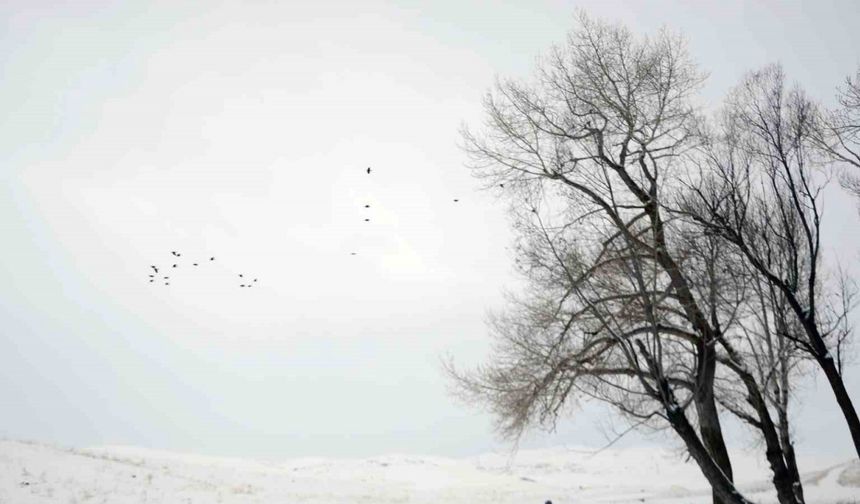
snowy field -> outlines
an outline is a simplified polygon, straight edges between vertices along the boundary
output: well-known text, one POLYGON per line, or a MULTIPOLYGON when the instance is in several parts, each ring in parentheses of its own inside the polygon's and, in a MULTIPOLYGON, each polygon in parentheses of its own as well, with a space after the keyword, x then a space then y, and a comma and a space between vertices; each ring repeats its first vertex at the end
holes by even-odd
MULTIPOLYGON (((57 503, 169 503, 173 504, 236 503, 448 503, 541 504, 549 498, 556 504, 577 503, 708 503, 710 494, 696 467, 671 451, 658 449, 607 449, 597 454, 584 450, 566 448, 521 451, 512 458, 507 452, 460 459, 404 455, 395 455, 358 459, 303 458, 275 462, 198 456, 126 447, 113 447, 73 450, 40 444, 0 440, 0 504, 57 503)), ((815 504, 860 503, 860 463, 834 460, 803 458, 807 501, 815 504)), ((768 488, 766 467, 750 456, 737 452, 732 456, 740 487, 757 502, 776 502, 768 488)))

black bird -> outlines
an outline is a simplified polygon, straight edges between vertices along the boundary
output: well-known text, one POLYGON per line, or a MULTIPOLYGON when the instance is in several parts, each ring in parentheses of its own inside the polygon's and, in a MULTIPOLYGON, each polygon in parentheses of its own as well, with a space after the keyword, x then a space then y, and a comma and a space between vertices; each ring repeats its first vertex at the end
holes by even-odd
POLYGON ((193 263, 193 266, 198 266, 198 263, 193 263))
POLYGON ((167 276, 164 277, 165 281, 166 280, 170 278, 167 276))
POLYGON ((175 268, 177 267, 177 264, 173 264, 172 267, 175 268))
POLYGON ((500 189, 501 188, 504 188, 504 184, 499 184, 500 189))
POLYGON ((172 255, 177 256, 175 257, 179 257, 182 255, 180 254, 175 251, 171 251, 172 255))
POLYGON ((459 201, 460 200, 455 198, 453 201, 455 202, 455 203, 459 201))
POLYGON ((355 252, 351 252, 352 257, 353 256, 357 255, 357 253, 355 252))
POLYGON ((257 282, 257 278, 256 278, 252 280, 254 281, 253 282, 257 283, 255 282, 257 282))
POLYGON ((210 261, 214 261, 215 258, 214 257, 210 257, 210 261))
POLYGON ((240 287, 244 288, 245 286, 245 284, 240 284, 240 287))
POLYGON ((369 222, 370 220, 369 218, 365 218, 364 220, 365 222, 369 222))
POLYGON ((168 286, 170 285, 169 282, 165 282, 165 285, 168 286))
POLYGON ((237 275, 241 278, 243 278, 243 274, 239 274, 237 275))
POLYGON ((158 269, 155 265, 151 265, 151 268, 154 270, 156 274, 158 273, 158 269))
POLYGON ((364 207, 365 208, 370 208, 370 205, 369 204, 365 204, 364 207))
POLYGON ((369 166, 366 171, 368 175, 369 174, 371 173, 371 169, 369 166))
POLYGON ((150 279, 149 282, 152 283, 154 282, 154 279, 150 279))

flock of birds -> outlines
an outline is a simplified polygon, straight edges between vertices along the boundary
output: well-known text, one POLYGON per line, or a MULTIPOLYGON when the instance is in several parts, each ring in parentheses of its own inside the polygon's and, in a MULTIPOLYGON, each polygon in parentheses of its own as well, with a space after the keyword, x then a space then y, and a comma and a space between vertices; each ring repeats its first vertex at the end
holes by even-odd
MULTIPOLYGON (((149 283, 159 283, 163 282, 163 286, 169 286, 171 277, 164 272, 165 268, 154 264, 149 266, 153 272, 149 274, 149 283)), ((258 282, 258 278, 246 278, 244 273, 238 273, 238 277, 242 283, 237 284, 239 288, 251 288, 258 282)), ((175 251, 171 251, 172 261, 167 271, 172 271, 179 268, 181 263, 179 258, 182 257, 182 253, 175 251)), ((200 267, 201 261, 191 263, 192 268, 200 267)), ((371 175, 372 170, 369 166, 366 170, 366 175, 371 175)), ((216 257, 212 256, 208 258, 208 262, 214 262, 216 257)), ((371 208, 371 204, 364 204, 364 209, 367 210, 371 208)), ((363 222, 370 222, 370 217, 365 217, 363 222)), ((453 198, 454 203, 459 202, 459 198, 453 198)), ((354 251, 349 254, 354 256, 358 253, 354 251)))
MULTIPOLYGON (((169 286, 171 277, 167 275, 165 269, 170 268, 166 271, 173 271, 180 268, 182 253, 175 251, 170 252, 172 257, 171 264, 167 267, 155 265, 149 265, 152 271, 149 275, 149 283, 163 282, 163 285, 169 286)), ((258 278, 246 279, 244 273, 239 273, 238 276, 243 283, 239 284, 239 288, 251 288, 258 282, 258 278)), ((201 261, 191 262, 192 269, 200 266, 201 261)), ((216 257, 212 256, 208 258, 208 262, 214 262, 216 257)))

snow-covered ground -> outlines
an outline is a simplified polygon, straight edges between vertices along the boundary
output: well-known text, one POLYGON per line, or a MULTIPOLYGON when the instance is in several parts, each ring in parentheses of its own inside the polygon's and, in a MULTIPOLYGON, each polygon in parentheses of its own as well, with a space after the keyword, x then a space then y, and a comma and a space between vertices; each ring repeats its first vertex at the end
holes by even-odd
MULTIPOLYGON (((576 503, 709 503, 709 492, 695 465, 670 451, 656 448, 608 449, 596 454, 587 450, 567 448, 521 451, 513 457, 506 453, 459 459, 422 456, 396 455, 359 459, 306 458, 272 462, 181 454, 128 447, 108 447, 78 450, 8 440, 0 442, 0 504, 57 503, 189 503, 392 503, 396 502, 437 503, 541 504, 550 498, 555 504, 576 503)), ((860 503, 860 463, 806 457, 802 459, 807 501, 815 504, 860 503)), ((769 489, 767 468, 750 455, 732 454, 739 486, 757 502, 776 502, 769 489)))

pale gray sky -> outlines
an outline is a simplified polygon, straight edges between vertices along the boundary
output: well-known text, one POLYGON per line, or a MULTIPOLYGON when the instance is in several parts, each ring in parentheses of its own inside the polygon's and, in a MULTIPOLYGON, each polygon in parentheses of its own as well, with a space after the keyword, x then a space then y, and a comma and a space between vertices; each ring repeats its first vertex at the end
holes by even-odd
MULTIPOLYGON (((834 87, 859 64, 858 2, 621 1, 421 2, 47 2, 27 0, 0 5, 0 63, 4 77, 0 101, 0 226, 4 244, 0 249, 0 435, 80 445, 125 444, 222 454, 265 455, 364 455, 396 451, 460 455, 497 447, 487 417, 448 398, 438 361, 448 351, 465 363, 477 361, 486 349, 485 313, 501 305, 503 288, 513 286, 504 205, 477 188, 457 147, 459 124, 481 120, 480 98, 496 76, 526 76, 538 55, 566 35, 577 7, 648 33, 664 24, 687 34, 693 56, 710 76, 701 96, 712 105, 747 71, 776 60, 815 96, 830 101, 834 87), (176 274, 169 288, 147 284, 148 264, 169 264, 170 249, 196 258, 215 254, 217 261, 192 274, 176 274), (261 278, 257 289, 238 289, 235 275, 241 271, 261 278)), ((808 395, 798 427, 802 450, 850 454, 842 421, 826 386, 808 395)), ((860 240, 854 203, 835 193, 826 209, 832 246, 844 264, 856 263, 860 240)), ((603 444, 595 408, 587 408, 555 437, 530 439, 527 443, 603 444)), ((848 372, 849 386, 860 403, 860 369, 848 372)))

